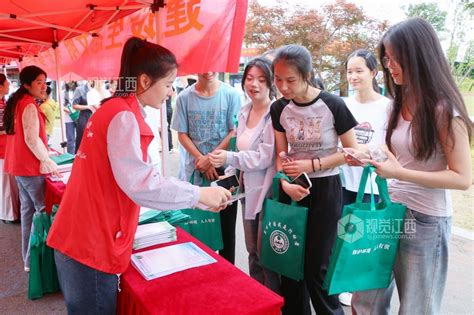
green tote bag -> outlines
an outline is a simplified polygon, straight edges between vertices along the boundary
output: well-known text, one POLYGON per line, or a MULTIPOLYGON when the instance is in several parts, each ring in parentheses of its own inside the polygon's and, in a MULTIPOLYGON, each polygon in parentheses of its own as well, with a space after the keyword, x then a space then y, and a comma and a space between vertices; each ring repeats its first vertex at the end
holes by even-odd
POLYGON ((46 240, 51 224, 50 216, 44 212, 36 212, 33 216, 33 229, 30 238, 30 271, 29 276, 28 299, 34 299, 41 298, 46 293, 51 293, 59 291, 59 285, 56 268, 54 260, 54 254, 53 249, 46 245, 46 240))
POLYGON ((293 201, 291 205, 283 203, 278 201, 279 197, 278 187, 280 178, 287 180, 290 179, 281 172, 278 172, 273 179, 273 199, 267 198, 264 203, 262 227, 262 234, 260 258, 262 265, 269 269, 294 280, 302 280, 304 276, 305 243, 308 208, 300 206, 293 201))
POLYGON ((41 298, 43 295, 42 279, 41 270, 41 260, 43 241, 43 235, 44 231, 41 217, 41 213, 35 212, 32 222, 33 226, 30 236, 30 270, 29 275, 28 298, 33 299, 41 298))
MULTIPOLYGON (((218 213, 196 209, 183 209, 182 212, 190 217, 188 222, 179 224, 177 225, 198 239, 214 251, 223 249, 224 246, 222 236, 220 214, 218 213)), ((203 178, 203 186, 210 186, 207 180, 203 178)), ((189 181, 193 184, 194 182, 194 172, 189 181)))
POLYGON ((377 177, 376 181, 379 192, 380 202, 376 204, 374 200, 374 195, 371 188, 371 200, 368 204, 362 202, 366 184, 368 178, 375 169, 371 166, 366 166, 362 175, 357 198, 355 203, 344 206, 342 217, 338 222, 337 237, 333 250, 324 283, 324 287, 330 295, 339 293, 384 288, 388 287, 392 278, 392 271, 398 248, 400 235, 403 231, 404 220, 406 209, 404 205, 391 202, 388 192, 387 183, 385 179, 377 177))
POLYGON ((72 121, 76 123, 77 122, 79 117, 80 111, 75 111, 73 110, 71 105, 68 105, 67 107, 69 111, 69 115, 72 121))

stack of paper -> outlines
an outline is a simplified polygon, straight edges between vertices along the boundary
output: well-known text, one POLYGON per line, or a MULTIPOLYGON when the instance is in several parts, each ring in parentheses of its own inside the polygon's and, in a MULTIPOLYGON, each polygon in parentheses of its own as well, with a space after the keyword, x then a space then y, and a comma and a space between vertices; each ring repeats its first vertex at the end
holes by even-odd
POLYGON ((149 223, 155 222, 166 221, 170 223, 170 224, 174 226, 181 223, 185 223, 189 221, 190 216, 183 213, 179 210, 168 210, 164 211, 154 210, 148 208, 142 207, 140 210, 139 222, 138 223, 139 225, 149 223))
POLYGON ((65 164, 61 165, 58 165, 57 170, 61 173, 66 172, 70 172, 72 169, 73 164, 65 164))
POLYGON ((195 267, 207 265, 217 261, 191 242, 186 243, 178 244, 157 249, 138 253, 132 255, 131 260, 133 265, 142 276, 147 280, 149 280, 164 276, 180 271, 195 267))
POLYGON ((51 181, 56 182, 61 181, 65 184, 67 184, 71 174, 71 172, 62 172, 61 174, 60 172, 60 177, 54 175, 50 175, 49 177, 51 181))
POLYGON ((133 247, 135 250, 155 245, 178 240, 177 239, 176 234, 176 229, 166 221, 161 222, 153 223, 143 225, 139 225, 135 234, 135 238, 134 240, 133 247))

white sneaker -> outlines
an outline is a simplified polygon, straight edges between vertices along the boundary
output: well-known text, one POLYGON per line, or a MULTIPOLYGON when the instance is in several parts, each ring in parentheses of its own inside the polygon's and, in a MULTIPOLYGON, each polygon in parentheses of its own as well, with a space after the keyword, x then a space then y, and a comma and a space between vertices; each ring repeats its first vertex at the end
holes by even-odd
POLYGON ((348 292, 344 292, 339 294, 338 298, 341 304, 347 306, 351 306, 352 295, 353 294, 348 292))
POLYGON ((28 267, 24 267, 24 271, 26 272, 30 272, 30 268, 28 267))

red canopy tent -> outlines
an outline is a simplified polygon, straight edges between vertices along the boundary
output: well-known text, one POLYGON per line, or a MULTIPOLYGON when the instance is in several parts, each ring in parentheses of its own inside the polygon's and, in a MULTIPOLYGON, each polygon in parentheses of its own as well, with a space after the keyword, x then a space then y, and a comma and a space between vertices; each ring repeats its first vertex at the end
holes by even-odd
POLYGON ((2 2, 0 10, 0 41, 7 41, 0 51, 0 56, 11 59, 17 59, 22 56, 35 55, 48 48, 52 47, 65 40, 83 34, 92 35, 91 31, 99 29, 112 22, 143 8, 144 4, 136 1, 122 0, 78 0, 70 1, 44 0, 40 1, 32 0, 7 0, 2 2))
MULTIPOLYGON (((247 0, 76 0, 69 1, 44 0, 5 0, 0 8, 0 63, 15 60, 19 61, 21 67, 32 64, 40 66, 48 73, 48 77, 55 79, 75 77, 90 78, 112 78, 118 75, 121 50, 124 42, 131 36, 137 36, 159 43, 172 51, 176 56, 180 65, 179 74, 201 73, 209 71, 236 72, 238 68, 247 8, 247 0)), ((162 145, 167 147, 167 138, 164 120, 166 115, 162 106, 162 145)), ((163 161, 167 159, 164 154, 163 161)))

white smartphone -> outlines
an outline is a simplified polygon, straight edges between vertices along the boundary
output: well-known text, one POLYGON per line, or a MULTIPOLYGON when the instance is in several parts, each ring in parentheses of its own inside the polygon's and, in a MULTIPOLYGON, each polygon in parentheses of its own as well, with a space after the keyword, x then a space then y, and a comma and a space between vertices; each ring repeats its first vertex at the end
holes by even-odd
POLYGON ((312 186, 311 180, 310 179, 306 172, 302 172, 295 178, 291 181, 292 184, 296 184, 302 186, 303 188, 310 189, 312 186))
POLYGON ((339 146, 336 148, 341 152, 345 154, 346 154, 352 158, 356 161, 363 165, 365 164, 361 159, 357 157, 353 154, 344 148, 339 146))
POLYGON ((211 182, 211 187, 216 187, 218 186, 223 187, 229 190, 234 187, 235 188, 239 187, 239 181, 236 175, 231 175, 221 179, 211 182))

